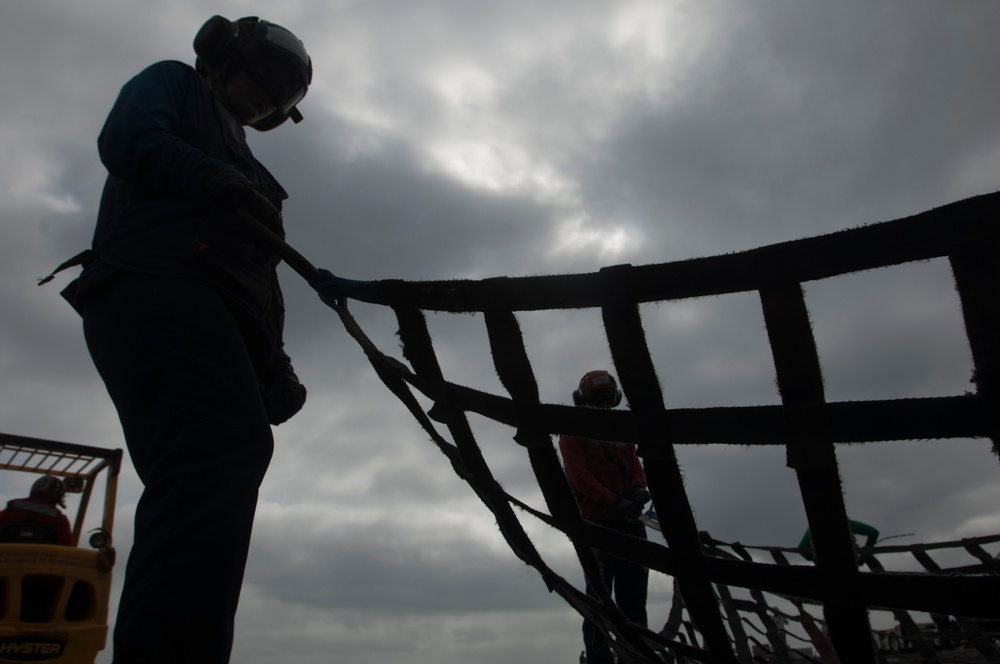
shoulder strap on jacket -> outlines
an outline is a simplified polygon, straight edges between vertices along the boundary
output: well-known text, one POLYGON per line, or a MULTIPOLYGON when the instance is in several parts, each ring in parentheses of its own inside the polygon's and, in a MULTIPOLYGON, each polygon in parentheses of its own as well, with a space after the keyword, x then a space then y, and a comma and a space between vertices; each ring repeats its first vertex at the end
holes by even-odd
POLYGON ((61 264, 51 273, 46 277, 38 280, 38 285, 41 286, 53 280, 56 274, 66 269, 79 265, 86 267, 97 255, 90 249, 86 249, 61 264))

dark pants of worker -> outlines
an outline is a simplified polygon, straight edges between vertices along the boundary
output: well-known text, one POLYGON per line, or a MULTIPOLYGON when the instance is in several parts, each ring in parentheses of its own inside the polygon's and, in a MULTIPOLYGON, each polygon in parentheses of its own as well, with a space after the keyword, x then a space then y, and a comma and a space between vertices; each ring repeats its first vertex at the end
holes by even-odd
POLYGON ((237 325, 224 301, 208 286, 184 279, 120 274, 88 295, 81 304, 87 347, 118 411, 131 459, 145 488, 136 508, 134 542, 129 555, 114 635, 114 664, 223 664, 229 661, 233 639, 233 626, 247 557, 258 491, 273 450, 273 439, 260 394, 259 381, 237 325))
MULTIPOLYGON (((597 549, 596 553, 601 570, 601 577, 605 587, 612 596, 619 609, 629 621, 647 627, 647 616, 646 607, 648 580, 648 570, 642 566, 616 557, 597 549)), ((587 664, 612 664, 614 660, 610 647, 604 634, 586 619, 583 624, 583 634, 587 664)), ((637 538, 647 539, 644 525, 640 522, 621 520, 601 522, 600 525, 617 530, 637 538)), ((588 581, 586 588, 587 594, 596 597, 593 587, 588 581)))

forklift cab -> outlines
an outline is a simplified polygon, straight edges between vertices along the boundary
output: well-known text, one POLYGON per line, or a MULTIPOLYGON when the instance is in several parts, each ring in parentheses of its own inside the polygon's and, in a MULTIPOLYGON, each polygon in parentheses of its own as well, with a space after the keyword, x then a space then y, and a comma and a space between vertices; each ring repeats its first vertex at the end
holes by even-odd
POLYGON ((0 534, 0 664, 19 662, 49 662, 55 664, 93 664, 97 654, 105 646, 108 629, 108 608, 115 554, 111 537, 122 451, 0 434, 0 468, 8 477, 2 485, 11 488, 10 473, 26 474, 25 490, 37 476, 53 476, 61 480, 68 496, 79 496, 67 511, 72 525, 70 545, 57 544, 51 528, 36 523, 8 524, 0 534), (80 546, 87 510, 93 493, 103 473, 104 501, 99 527, 91 529, 86 546, 80 546))

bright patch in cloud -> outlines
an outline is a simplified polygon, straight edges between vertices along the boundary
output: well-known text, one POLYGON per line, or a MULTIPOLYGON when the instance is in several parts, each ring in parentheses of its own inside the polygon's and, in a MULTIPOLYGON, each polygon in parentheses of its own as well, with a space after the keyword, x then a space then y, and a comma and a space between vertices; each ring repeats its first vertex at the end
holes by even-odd
POLYGON ((80 211, 81 207, 80 203, 73 197, 67 194, 59 194, 42 191, 37 191, 29 194, 29 197, 39 203, 48 210, 63 214, 70 214, 80 211))
POLYGON ((666 4, 656 1, 635 2, 622 8, 611 25, 612 43, 617 46, 631 45, 636 44, 640 45, 647 56, 654 59, 663 59, 667 54, 667 42, 666 33, 668 8, 666 4))
POLYGON ((484 142, 468 141, 449 141, 429 148, 431 159, 451 176, 471 186, 497 192, 517 187, 522 179, 521 173, 524 165, 519 163, 522 157, 509 150, 505 153, 496 146, 484 142))
POLYGON ((557 237, 549 255, 582 254, 592 254, 602 259, 611 259, 639 248, 642 241, 642 234, 637 230, 624 226, 595 227, 582 218, 573 218, 563 222, 556 233, 557 237))
POLYGON ((704 22, 693 12, 688 12, 657 0, 640 0, 629 4, 623 4, 609 23, 607 36, 608 44, 620 60, 621 68, 620 76, 612 88, 619 101, 627 101, 637 92, 663 103, 668 96, 677 94, 682 80, 692 64, 700 60, 704 51, 713 41, 712 25, 704 22))
POLYGON ((573 199, 574 184, 546 164, 536 162, 523 150, 515 146, 486 141, 468 140, 447 140, 428 145, 427 152, 434 168, 442 169, 450 176, 469 186, 498 193, 518 193, 542 201, 567 203, 573 199))
POLYGON ((26 150, 18 169, 8 172, 6 180, 6 187, 3 191, 4 198, 9 202, 19 202, 34 206, 41 206, 47 211, 65 214, 78 212, 81 208, 80 202, 72 195, 59 190, 55 182, 60 169, 49 160, 38 155, 32 156, 26 150))
POLYGON ((459 109, 470 109, 489 105, 493 100, 497 86, 496 81, 488 72, 471 64, 466 63, 449 67, 432 76, 431 81, 431 86, 451 107, 459 109))

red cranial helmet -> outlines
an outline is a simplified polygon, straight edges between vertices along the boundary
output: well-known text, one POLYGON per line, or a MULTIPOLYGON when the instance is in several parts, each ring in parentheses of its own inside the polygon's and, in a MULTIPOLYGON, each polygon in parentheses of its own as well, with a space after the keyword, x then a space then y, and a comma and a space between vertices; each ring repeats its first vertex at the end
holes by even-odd
POLYGON ((59 478, 52 476, 43 476, 34 482, 30 492, 30 497, 43 501, 53 506, 57 505, 66 507, 64 497, 66 492, 64 484, 59 478))
POLYGON ((613 376, 605 370, 594 370, 585 374, 581 380, 578 388, 573 394, 574 404, 578 406, 586 406, 604 408, 612 408, 620 404, 622 395, 613 376))

